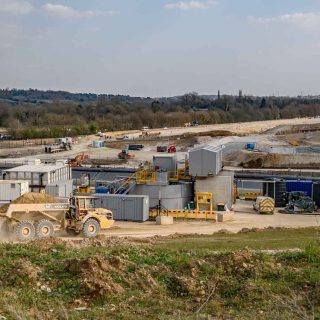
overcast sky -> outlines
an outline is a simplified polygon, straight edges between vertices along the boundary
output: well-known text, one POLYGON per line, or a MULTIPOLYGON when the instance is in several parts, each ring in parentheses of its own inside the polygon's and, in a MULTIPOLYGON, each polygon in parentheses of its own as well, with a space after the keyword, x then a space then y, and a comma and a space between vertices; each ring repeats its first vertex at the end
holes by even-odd
POLYGON ((320 0, 220 0, 216 1, 134 0, 0 0, 0 88, 31 88, 117 94, 129 94, 135 96, 171 96, 193 91, 203 94, 216 94, 218 89, 223 93, 237 93, 240 88, 246 94, 267 95, 320 94, 320 0))

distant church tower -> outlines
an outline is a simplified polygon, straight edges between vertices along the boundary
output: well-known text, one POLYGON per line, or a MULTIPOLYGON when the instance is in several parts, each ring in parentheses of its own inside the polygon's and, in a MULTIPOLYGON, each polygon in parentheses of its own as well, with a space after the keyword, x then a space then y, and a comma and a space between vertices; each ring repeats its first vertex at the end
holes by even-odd
POLYGON ((243 97, 243 93, 242 90, 239 90, 239 98, 242 98, 243 97))
POLYGON ((218 99, 219 101, 221 96, 220 95, 220 90, 218 90, 218 99))

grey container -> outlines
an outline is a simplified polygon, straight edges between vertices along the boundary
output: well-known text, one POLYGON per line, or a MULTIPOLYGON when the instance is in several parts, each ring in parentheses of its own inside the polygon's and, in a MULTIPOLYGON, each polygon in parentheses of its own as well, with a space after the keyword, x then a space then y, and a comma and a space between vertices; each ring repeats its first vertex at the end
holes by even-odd
POLYGON ((149 196, 129 195, 120 195, 98 194, 94 194, 95 197, 97 197, 96 203, 96 207, 104 208, 112 211, 113 213, 114 220, 132 221, 141 222, 147 221, 149 218, 149 196))
POLYGON ((66 180, 64 181, 60 181, 48 184, 45 188, 46 194, 47 194, 54 197, 66 198, 70 198, 73 194, 73 180, 66 180))
POLYGON ((157 156, 153 156, 153 164, 154 166, 158 166, 160 169, 165 170, 169 172, 169 174, 174 173, 177 171, 177 159, 176 155, 155 155, 157 156))
POLYGON ((201 177, 216 176, 222 169, 222 147, 215 147, 207 145, 208 146, 203 146, 195 148, 189 151, 189 171, 192 176, 197 177, 201 177))

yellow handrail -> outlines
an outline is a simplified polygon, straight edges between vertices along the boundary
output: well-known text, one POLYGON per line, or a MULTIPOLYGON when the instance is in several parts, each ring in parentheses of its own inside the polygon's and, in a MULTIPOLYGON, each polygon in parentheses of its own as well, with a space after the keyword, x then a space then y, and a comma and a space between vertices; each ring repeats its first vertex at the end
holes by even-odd
POLYGON ((115 192, 116 195, 117 193, 128 185, 129 185, 129 184, 132 180, 136 180, 136 176, 137 172, 135 172, 135 173, 130 176, 130 177, 126 179, 122 185, 120 185, 120 186, 115 192))

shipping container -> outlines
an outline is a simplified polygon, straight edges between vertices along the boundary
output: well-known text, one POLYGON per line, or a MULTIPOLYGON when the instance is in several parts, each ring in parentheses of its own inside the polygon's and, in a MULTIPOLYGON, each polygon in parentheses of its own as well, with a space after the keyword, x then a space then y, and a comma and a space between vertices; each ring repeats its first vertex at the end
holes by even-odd
POLYGON ((62 181, 51 183, 47 185, 46 184, 45 190, 46 194, 50 195, 50 196, 62 198, 70 198, 73 194, 73 180, 65 180, 67 181, 62 181))
POLYGON ((97 197, 96 202, 96 206, 104 208, 112 211, 114 220, 132 221, 141 222, 147 221, 149 218, 149 196, 131 195, 118 195, 98 194, 94 194, 95 197, 97 197))
POLYGON ((189 153, 189 171, 192 176, 197 177, 203 177, 214 176, 218 175, 222 168, 222 147, 215 147, 207 145, 208 146, 203 146, 192 149, 189 153))
POLYGON ((292 180, 288 180, 286 183, 286 190, 288 193, 291 192, 304 192, 305 196, 312 197, 312 189, 313 183, 312 181, 292 180))
POLYGON ((3 203, 7 203, 12 201, 18 198, 24 194, 29 192, 29 183, 26 181, 3 180, 2 180, 0 180, 0 202, 3 203))

